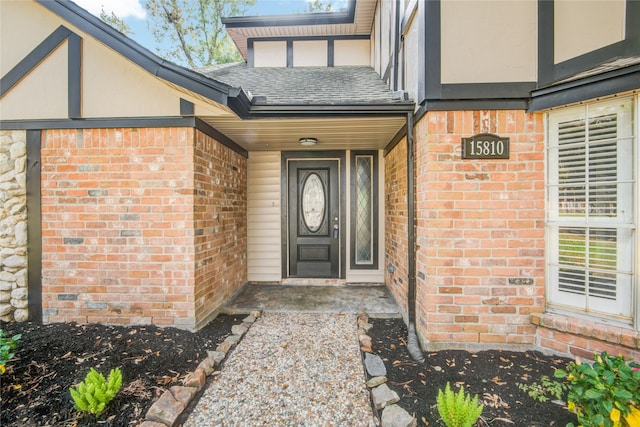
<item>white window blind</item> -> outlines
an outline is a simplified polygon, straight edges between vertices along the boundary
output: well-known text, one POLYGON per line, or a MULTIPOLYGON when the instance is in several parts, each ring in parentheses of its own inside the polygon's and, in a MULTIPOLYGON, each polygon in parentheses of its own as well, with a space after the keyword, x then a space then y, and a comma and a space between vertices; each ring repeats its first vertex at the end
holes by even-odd
POLYGON ((634 143, 632 99, 590 105, 549 113, 548 175, 548 227, 549 279, 548 298, 551 306, 564 307, 628 320, 632 318, 633 272, 633 232, 635 228, 633 209, 636 194, 633 170, 634 143))

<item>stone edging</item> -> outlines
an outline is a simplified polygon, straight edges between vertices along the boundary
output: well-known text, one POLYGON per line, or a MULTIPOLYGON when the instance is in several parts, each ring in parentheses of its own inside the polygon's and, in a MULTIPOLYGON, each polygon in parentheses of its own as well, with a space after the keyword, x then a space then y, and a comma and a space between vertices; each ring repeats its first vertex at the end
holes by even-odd
POLYGON ((213 374, 215 367, 219 366, 226 357, 231 349, 237 344, 252 325, 261 315, 261 311, 253 311, 243 320, 242 324, 232 326, 231 333, 222 343, 218 345, 215 351, 208 351, 208 357, 203 360, 194 371, 185 378, 182 386, 173 386, 164 392, 158 400, 150 407, 145 416, 145 421, 138 427, 171 427, 175 426, 179 418, 196 395, 204 388, 207 378, 213 374))
POLYGON ((398 405, 396 404, 400 399, 397 393, 389 388, 387 384, 387 371, 383 361, 378 355, 372 353, 372 340, 368 333, 374 325, 369 323, 369 317, 365 312, 361 311, 357 315, 358 323, 358 336, 361 350, 364 356, 364 363, 365 369, 369 377, 366 384, 370 391, 372 403, 376 410, 382 410, 382 414, 380 418, 381 427, 417 427, 417 419, 411 415, 398 405))

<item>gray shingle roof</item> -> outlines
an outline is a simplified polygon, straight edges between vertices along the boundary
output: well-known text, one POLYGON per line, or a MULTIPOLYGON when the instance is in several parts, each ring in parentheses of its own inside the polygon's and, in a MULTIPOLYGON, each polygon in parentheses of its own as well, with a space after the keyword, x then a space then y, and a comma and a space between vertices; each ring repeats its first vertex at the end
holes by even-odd
POLYGON ((266 97, 266 102, 261 99, 254 103, 265 105, 298 105, 302 104, 315 105, 396 104, 406 102, 393 96, 392 92, 371 67, 362 66, 275 68, 268 67, 250 68, 244 63, 223 66, 217 65, 197 70, 208 77, 234 87, 240 87, 255 97, 266 97))

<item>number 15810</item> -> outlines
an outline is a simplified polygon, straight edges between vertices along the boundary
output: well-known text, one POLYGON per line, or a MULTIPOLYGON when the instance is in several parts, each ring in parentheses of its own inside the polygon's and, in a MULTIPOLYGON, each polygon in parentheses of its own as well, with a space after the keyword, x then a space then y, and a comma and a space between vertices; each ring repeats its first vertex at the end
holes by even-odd
POLYGON ((463 149, 463 158, 488 158, 509 159, 509 138, 477 138, 479 135, 473 138, 464 138, 463 141, 464 146, 463 149))

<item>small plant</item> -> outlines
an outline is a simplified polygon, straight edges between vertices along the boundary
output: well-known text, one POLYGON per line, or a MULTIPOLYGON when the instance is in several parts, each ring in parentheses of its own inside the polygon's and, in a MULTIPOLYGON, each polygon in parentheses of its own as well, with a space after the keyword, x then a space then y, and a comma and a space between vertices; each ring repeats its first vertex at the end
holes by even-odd
POLYGON ((16 347, 18 342, 21 338, 21 334, 17 334, 12 337, 6 337, 4 331, 0 328, 0 375, 6 371, 5 365, 15 356, 12 352, 16 347))
POLYGON ((447 427, 471 427, 479 418, 483 410, 483 405, 479 404, 477 395, 472 398, 466 394, 461 386, 457 394, 452 391, 448 382, 444 391, 438 390, 437 403, 437 409, 440 416, 447 427))
MULTIPOLYGON (((577 360, 568 364, 566 370, 559 369, 555 370, 555 378, 564 378, 568 383, 568 409, 576 414, 580 425, 587 427, 628 427, 640 425, 640 376, 639 365, 631 360, 627 360, 622 356, 613 357, 604 352, 594 355, 595 362, 591 365, 577 360)), ((568 427, 574 426, 570 423, 568 427)))
POLYGON ((119 390, 122 384, 122 376, 119 368, 112 369, 109 374, 108 380, 101 374, 92 368, 83 381, 75 387, 70 387, 70 392, 75 404, 76 409, 98 416, 103 412, 106 406, 115 396, 119 390))
POLYGON ((563 400, 563 394, 568 389, 567 385, 558 381, 552 380, 547 376, 541 376, 540 383, 534 382, 530 384, 516 383, 516 386, 521 390, 525 392, 533 399, 542 403, 548 402, 551 398, 555 398, 557 400, 563 400))

